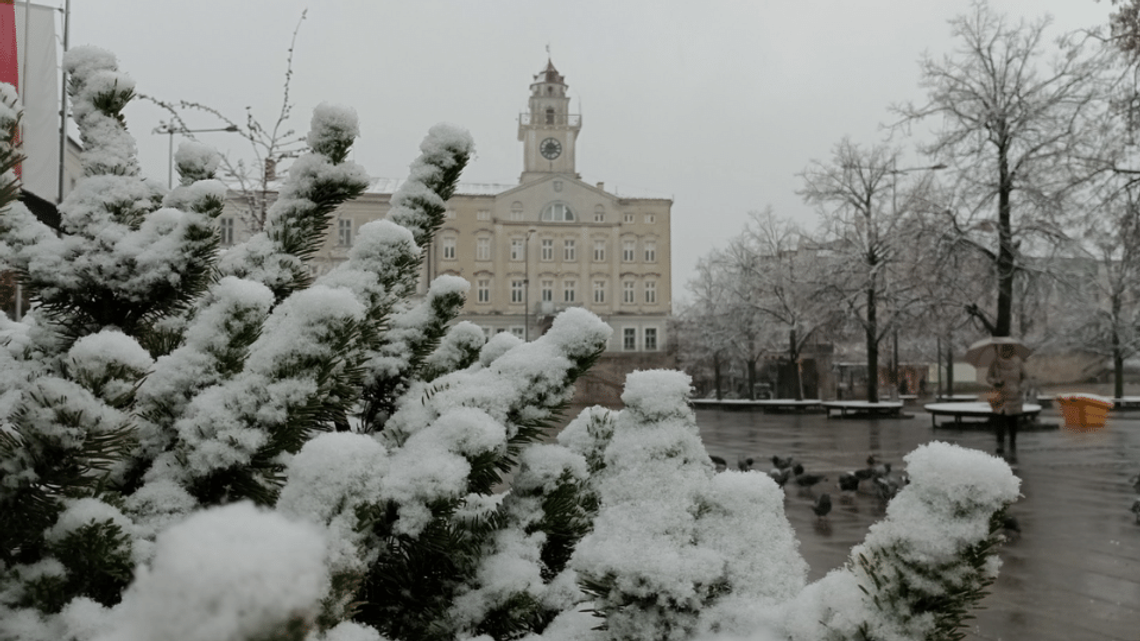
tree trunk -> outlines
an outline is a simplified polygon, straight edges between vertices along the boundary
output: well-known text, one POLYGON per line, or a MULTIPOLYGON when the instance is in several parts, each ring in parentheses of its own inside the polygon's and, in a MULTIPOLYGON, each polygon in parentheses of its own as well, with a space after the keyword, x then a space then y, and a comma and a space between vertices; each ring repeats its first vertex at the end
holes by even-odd
POLYGON ((875 403, 879 402, 878 377, 878 353, 877 330, 876 295, 874 286, 867 289, 867 313, 866 336, 867 360, 868 375, 867 380, 867 402, 875 403))
POLYGON ((1008 150, 1003 140, 998 149, 999 184, 998 189, 998 225, 999 249, 997 261, 998 281, 998 301, 994 336, 1006 337, 1010 336, 1012 323, 1012 308, 1014 269, 1014 254, 1011 217, 1011 194, 1013 187, 1013 178, 1008 167, 1008 150))
POLYGON ((748 389, 747 398, 750 400, 755 400, 756 370, 756 363, 755 358, 750 355, 747 365, 748 383, 748 389))
POLYGON ((790 329, 789 344, 789 354, 790 364, 794 371, 793 388, 794 399, 798 401, 803 399, 803 383, 802 372, 799 365, 799 354, 796 329, 790 329))
POLYGON ((954 379, 953 364, 952 343, 948 340, 946 352, 946 364, 947 374, 946 397, 953 397, 953 383, 954 379))
POLYGON ((714 380, 715 396, 718 401, 723 400, 723 386, 722 367, 719 353, 713 353, 713 366, 714 380))

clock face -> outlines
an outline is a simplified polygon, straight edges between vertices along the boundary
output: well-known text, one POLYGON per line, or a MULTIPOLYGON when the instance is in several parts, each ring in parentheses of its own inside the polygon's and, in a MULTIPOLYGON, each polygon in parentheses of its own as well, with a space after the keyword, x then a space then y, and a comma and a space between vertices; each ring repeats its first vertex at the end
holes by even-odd
POLYGON ((545 138, 540 144, 540 152, 543 157, 549 160, 554 160, 561 154, 562 146, 560 142, 553 138, 545 138))

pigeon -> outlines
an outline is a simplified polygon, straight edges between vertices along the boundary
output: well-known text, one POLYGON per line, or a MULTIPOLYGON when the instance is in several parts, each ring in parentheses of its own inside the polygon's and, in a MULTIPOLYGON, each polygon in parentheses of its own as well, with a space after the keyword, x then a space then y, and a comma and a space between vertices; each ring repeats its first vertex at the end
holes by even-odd
POLYGON ((1129 482, 1132 486, 1136 492, 1140 492, 1140 474, 1138 474, 1130 478, 1129 482))
POLYGON ((721 457, 713 455, 710 459, 714 465, 716 472, 724 472, 727 468, 727 463, 725 459, 721 457))
POLYGON ((897 493, 899 489, 898 483, 888 476, 878 476, 873 479, 875 493, 881 500, 888 500, 894 497, 897 493))
POLYGON ((838 487, 845 492, 854 492, 858 490, 860 479, 854 472, 844 472, 838 478, 838 487))
POLYGON ((1137 523, 1140 524, 1140 498, 1137 498, 1131 506, 1131 510, 1136 516, 1137 523))
POLYGON ((830 494, 826 493, 822 493, 816 500, 812 507, 813 512, 817 515, 818 519, 823 519, 830 511, 832 506, 830 494))
POLYGON ((784 469, 791 468, 795 462, 793 457, 789 457, 783 458, 776 455, 772 455, 771 460, 775 468, 780 470, 784 469))
POLYGON ((791 469, 786 469, 780 470, 774 469, 769 472, 769 475, 778 486, 783 487, 791 476, 791 469))
POLYGON ((751 471, 754 461, 754 459, 750 457, 746 458, 738 458, 737 466, 740 471, 751 471))
POLYGON ((802 465, 800 468, 800 473, 795 474, 795 480, 796 484, 802 487, 807 487, 809 488, 827 479, 827 477, 822 475, 802 473, 802 465))
POLYGON ((859 481, 872 479, 875 475, 874 467, 869 467, 867 468, 861 469, 853 471, 852 473, 859 481))

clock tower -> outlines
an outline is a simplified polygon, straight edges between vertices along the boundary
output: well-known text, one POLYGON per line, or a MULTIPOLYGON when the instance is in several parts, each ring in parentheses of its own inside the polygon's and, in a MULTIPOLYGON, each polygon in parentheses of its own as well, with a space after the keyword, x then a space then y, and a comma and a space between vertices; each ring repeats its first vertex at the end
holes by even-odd
POLYGON ((580 178, 575 171, 575 144, 581 125, 581 115, 569 113, 569 98, 566 94, 567 87, 562 76, 549 59, 546 68, 534 76, 534 81, 530 86, 529 111, 519 115, 518 139, 524 143, 524 168, 519 183, 526 183, 554 173, 567 174, 580 178))

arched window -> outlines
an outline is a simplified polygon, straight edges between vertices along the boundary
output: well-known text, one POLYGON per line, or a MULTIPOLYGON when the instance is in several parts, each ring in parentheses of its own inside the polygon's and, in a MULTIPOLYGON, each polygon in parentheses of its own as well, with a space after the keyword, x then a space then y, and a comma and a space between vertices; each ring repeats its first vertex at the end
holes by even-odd
POLYGON ((569 206, 561 202, 555 202, 546 206, 543 211, 540 219, 545 222, 571 222, 575 220, 575 217, 569 206))
POLYGON ((555 124, 555 111, 552 107, 548 107, 545 112, 546 120, 546 124, 555 124))

